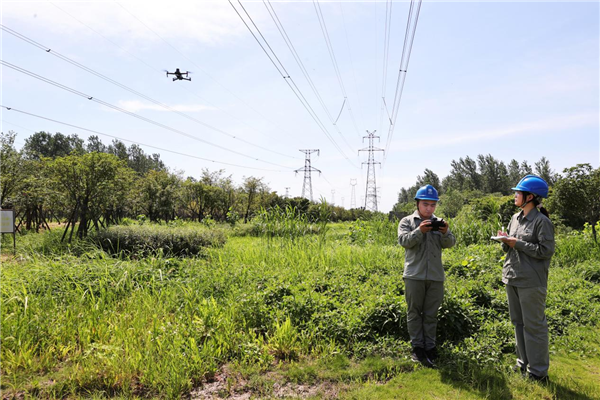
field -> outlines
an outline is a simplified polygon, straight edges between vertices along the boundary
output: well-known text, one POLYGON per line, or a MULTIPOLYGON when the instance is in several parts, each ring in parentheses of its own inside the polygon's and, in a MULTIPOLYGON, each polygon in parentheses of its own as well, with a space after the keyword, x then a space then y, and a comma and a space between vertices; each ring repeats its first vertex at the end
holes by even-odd
POLYGON ((600 399, 600 248, 592 239, 589 227, 581 232, 560 232, 550 274, 547 308, 551 339, 551 384, 544 386, 526 381, 509 369, 514 362, 514 343, 503 286, 500 280, 503 255, 499 244, 486 242, 487 229, 473 240, 473 228, 454 225, 459 245, 443 252, 447 275, 445 298, 439 313, 438 338, 441 343, 440 368, 430 369, 410 363, 402 273, 403 249, 395 243, 396 224, 381 220, 315 225, 283 217, 232 227, 228 225, 175 223, 158 227, 132 224, 111 236, 61 245, 61 227, 45 233, 18 236, 16 255, 12 256, 12 238, 7 235, 2 239, 2 365, 2 398, 233 398, 466 399, 600 399), (150 235, 155 239, 177 241, 178 247, 147 248, 125 247, 135 235, 150 235), (191 235, 199 247, 193 254, 174 254, 191 235))

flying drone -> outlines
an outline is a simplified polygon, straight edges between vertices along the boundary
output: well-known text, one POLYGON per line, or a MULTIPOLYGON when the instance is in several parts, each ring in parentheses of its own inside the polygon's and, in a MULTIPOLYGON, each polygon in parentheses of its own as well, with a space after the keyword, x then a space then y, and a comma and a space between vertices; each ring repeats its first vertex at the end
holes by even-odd
POLYGON ((178 67, 175 71, 176 72, 169 72, 165 70, 167 78, 170 75, 175 75, 175 78, 174 76, 173 81, 180 80, 186 80, 191 81, 191 78, 188 77, 189 71, 183 72, 182 73, 178 67), (184 76, 185 74, 185 78, 184 76))

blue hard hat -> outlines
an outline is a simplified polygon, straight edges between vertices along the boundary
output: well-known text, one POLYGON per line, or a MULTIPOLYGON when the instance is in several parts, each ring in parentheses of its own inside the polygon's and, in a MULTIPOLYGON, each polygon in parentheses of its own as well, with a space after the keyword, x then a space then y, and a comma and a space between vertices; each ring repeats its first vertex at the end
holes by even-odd
POLYGON ((431 185, 427 185, 423 186, 418 189, 415 196, 415 200, 426 200, 439 201, 438 193, 436 189, 431 185))
POLYGON ((541 197, 547 198, 549 189, 546 181, 540 177, 533 175, 527 175, 520 180, 516 187, 513 187, 511 190, 528 192, 541 197))

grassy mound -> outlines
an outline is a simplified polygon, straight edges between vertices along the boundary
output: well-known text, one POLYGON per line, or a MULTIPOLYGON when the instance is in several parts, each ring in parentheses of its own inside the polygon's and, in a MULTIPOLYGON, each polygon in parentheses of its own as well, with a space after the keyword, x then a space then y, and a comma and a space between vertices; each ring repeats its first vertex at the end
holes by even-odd
POLYGON ((95 234, 92 240, 108 253, 115 254, 123 253, 136 254, 154 254, 160 252, 167 255, 178 256, 191 256, 201 254, 206 247, 221 247, 226 241, 226 235, 222 229, 210 228, 200 226, 174 227, 155 225, 132 225, 130 226, 114 226, 95 234))

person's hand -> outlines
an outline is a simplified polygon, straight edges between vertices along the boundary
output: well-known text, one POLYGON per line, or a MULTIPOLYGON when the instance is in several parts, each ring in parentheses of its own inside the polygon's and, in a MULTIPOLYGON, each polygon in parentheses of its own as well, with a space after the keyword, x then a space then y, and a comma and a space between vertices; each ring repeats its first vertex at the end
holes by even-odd
POLYGON ((504 236, 502 237, 504 238, 500 239, 503 243, 507 244, 510 248, 514 248, 516 244, 517 240, 517 238, 507 236, 506 234, 503 235, 499 232, 498 236, 504 236))
POLYGON ((505 232, 501 230, 498 230, 497 232, 497 236, 507 236, 509 235, 505 232))
POLYGON ((431 220, 425 220, 423 221, 422 221, 419 227, 419 229, 422 233, 426 233, 430 231, 431 231, 432 227, 431 226, 431 220))
POLYGON ((441 233, 445 235, 447 232, 449 228, 448 223, 446 221, 442 221, 444 222, 444 226, 440 227, 439 230, 441 233))

